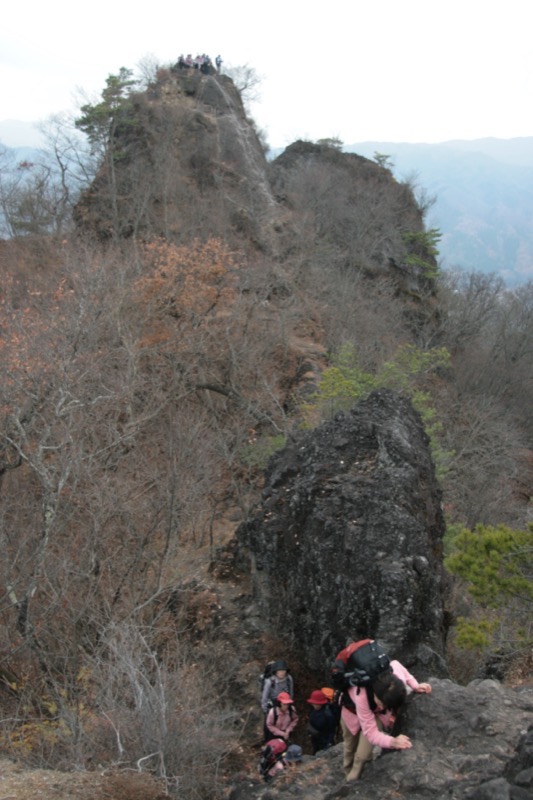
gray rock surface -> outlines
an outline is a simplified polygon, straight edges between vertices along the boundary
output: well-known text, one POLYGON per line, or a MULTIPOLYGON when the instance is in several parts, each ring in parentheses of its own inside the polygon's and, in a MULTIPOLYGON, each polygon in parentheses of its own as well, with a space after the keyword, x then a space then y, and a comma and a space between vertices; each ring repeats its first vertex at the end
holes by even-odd
MULTIPOLYGON (((188 241, 196 235, 223 237, 228 240, 249 243, 253 250, 270 251, 277 239, 274 229, 281 215, 271 191, 264 151, 254 127, 246 115, 239 92, 228 77, 216 75, 204 76, 195 71, 189 74, 174 73, 160 79, 150 91, 135 95, 134 125, 126 126, 119 136, 123 156, 116 170, 116 205, 118 232, 122 236, 154 234, 188 241)), ((110 234, 110 210, 109 179, 104 165, 89 190, 85 192, 76 207, 75 220, 80 229, 95 231, 104 239, 110 234)))
POLYGON ((328 267, 337 264, 350 272, 358 268, 369 276, 392 275, 404 291, 416 294, 425 292, 433 282, 428 276, 436 267, 435 258, 419 236, 424 230, 423 215, 406 183, 396 182, 390 170, 354 153, 344 153, 335 147, 299 140, 290 145, 270 166, 271 184, 275 196, 284 207, 295 213, 300 228, 305 218, 308 237, 312 237, 316 248, 326 250, 328 267), (415 235, 410 244, 406 240, 406 232, 415 235))
POLYGON ((444 598, 445 584, 442 568, 442 538, 444 530, 440 491, 436 481, 427 436, 410 402, 393 391, 381 390, 285 447, 271 459, 266 473, 262 504, 256 515, 237 530, 240 558, 251 569, 257 610, 267 626, 280 632, 299 649, 308 668, 323 669, 348 640, 370 636, 379 640, 417 675, 447 674, 443 657, 445 636, 444 598))
POLYGON ((343 797, 376 800, 387 798, 422 800, 533 800, 533 690, 519 692, 502 686, 499 682, 491 680, 475 681, 464 688, 447 679, 430 678, 433 688, 432 695, 411 695, 397 722, 397 732, 407 733, 413 741, 413 749, 402 751, 386 751, 366 766, 361 779, 353 784, 345 782, 342 770, 342 743, 315 757, 305 756, 301 764, 288 770, 269 784, 260 783, 256 776, 234 784, 228 800, 273 800, 278 797, 300 797, 309 800, 332 800, 343 797))

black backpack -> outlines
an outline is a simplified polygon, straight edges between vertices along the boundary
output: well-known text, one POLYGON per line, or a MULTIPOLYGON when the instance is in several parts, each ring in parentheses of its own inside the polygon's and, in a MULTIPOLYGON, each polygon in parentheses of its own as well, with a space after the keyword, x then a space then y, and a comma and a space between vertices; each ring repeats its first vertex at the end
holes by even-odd
POLYGON ((272 667, 275 661, 269 661, 265 666, 263 671, 260 675, 258 679, 260 695, 261 698, 265 682, 265 681, 273 675, 272 667))
POLYGON ((366 689, 371 709, 376 708, 373 700, 372 683, 383 672, 392 672, 389 656, 381 645, 373 640, 367 639, 351 643, 338 654, 331 668, 331 679, 340 696, 340 703, 351 711, 355 711, 355 707, 347 692, 351 686, 362 687, 366 689))

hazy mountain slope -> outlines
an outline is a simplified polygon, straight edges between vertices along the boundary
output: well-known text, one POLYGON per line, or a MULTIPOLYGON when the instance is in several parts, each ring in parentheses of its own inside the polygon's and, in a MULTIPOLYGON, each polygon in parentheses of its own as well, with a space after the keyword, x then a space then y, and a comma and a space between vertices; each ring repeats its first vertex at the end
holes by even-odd
POLYGON ((485 139, 473 141, 457 141, 434 144, 418 144, 383 142, 363 142, 347 145, 346 150, 371 157, 377 152, 389 155, 394 165, 393 171, 399 179, 413 179, 430 194, 436 195, 436 202, 428 216, 428 223, 443 232, 440 251, 445 267, 460 267, 466 271, 498 272, 510 286, 524 283, 533 278, 533 136, 509 140, 485 139))
POLYGON ((0 120, 0 144, 4 146, 16 148, 25 146, 26 147, 37 148, 43 145, 43 137, 37 126, 37 122, 31 122, 9 119, 0 120))

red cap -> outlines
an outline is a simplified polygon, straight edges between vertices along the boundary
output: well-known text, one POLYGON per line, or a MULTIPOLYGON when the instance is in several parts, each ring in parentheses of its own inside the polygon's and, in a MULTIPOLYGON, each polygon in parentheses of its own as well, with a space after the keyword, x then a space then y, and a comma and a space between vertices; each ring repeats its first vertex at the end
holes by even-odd
POLYGON ((278 703, 291 704, 293 703, 293 701, 289 694, 286 692, 282 692, 277 696, 276 701, 277 699, 278 703))
POLYGON ((328 703, 328 699, 322 690, 314 690, 306 701, 312 704, 321 705, 328 703))

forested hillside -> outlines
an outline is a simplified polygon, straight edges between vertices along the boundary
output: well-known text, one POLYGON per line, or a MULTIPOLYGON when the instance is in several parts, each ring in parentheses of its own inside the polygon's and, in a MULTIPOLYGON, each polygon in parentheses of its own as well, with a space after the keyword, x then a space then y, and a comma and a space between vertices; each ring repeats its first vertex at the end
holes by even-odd
POLYGON ((394 390, 411 402, 424 425, 443 498, 448 569, 455 577, 447 611, 450 668, 455 679, 464 682, 497 661, 499 679, 526 672, 531 644, 531 518, 533 422, 530 397, 533 374, 533 284, 510 291, 494 275, 441 273, 437 265, 439 232, 426 226, 424 204, 385 167, 327 143, 296 142, 271 163, 237 88, 226 75, 186 74, 168 65, 137 83, 128 69, 109 77, 98 102, 83 106, 74 124, 57 119, 49 131, 51 163, 23 165, 2 177, 2 210, 11 235, 0 242, 2 325, 1 329, 0 530, 4 555, 0 585, 2 748, 26 764, 74 769, 121 764, 149 770, 181 798, 220 797, 227 775, 243 766, 243 732, 249 730, 241 696, 272 648, 292 648, 282 635, 261 638, 262 652, 239 652, 243 588, 227 579, 219 595, 212 582, 226 572, 223 550, 259 502, 268 457, 380 388, 394 390))

